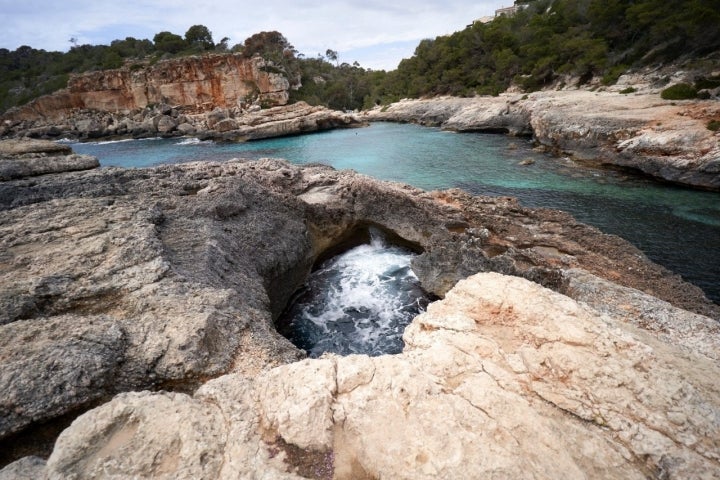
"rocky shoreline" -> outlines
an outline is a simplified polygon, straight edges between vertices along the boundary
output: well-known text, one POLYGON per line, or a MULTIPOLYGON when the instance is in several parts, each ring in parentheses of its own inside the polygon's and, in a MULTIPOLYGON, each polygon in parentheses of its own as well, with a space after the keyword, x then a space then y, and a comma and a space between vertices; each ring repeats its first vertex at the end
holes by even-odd
POLYGON ((529 94, 503 94, 497 97, 454 98, 448 97, 403 101, 368 111, 364 117, 370 121, 390 121, 411 122, 461 132, 501 132, 513 135, 532 135, 536 142, 556 155, 567 155, 589 164, 627 168, 663 181, 703 189, 720 190, 720 132, 710 130, 707 123, 720 120, 720 103, 716 100, 665 101, 655 91, 624 94, 614 91, 565 90, 536 92, 529 94))
POLYGON ((194 137, 204 140, 239 142, 284 136, 338 128, 356 127, 364 125, 356 115, 332 110, 322 107, 313 107, 302 101, 294 104, 263 109, 259 107, 250 107, 246 109, 217 107, 206 113, 188 113, 194 110, 186 107, 163 104, 137 109, 124 113, 93 110, 73 110, 60 122, 43 118, 13 122, 7 120, 0 128, 0 137, 56 140, 60 139, 80 141, 103 139, 115 139, 161 137, 194 137))
MULTIPOLYGON (((523 208, 515 199, 472 196, 460 190, 429 192, 319 165, 298 167, 278 159, 159 166, 151 169, 92 169, 83 171, 19 173, 0 182, 0 315, 0 445, 4 464, 28 453, 17 447, 23 432, 41 430, 58 418, 87 411, 60 436, 48 461, 28 456, 0 470, 0 478, 59 478, 115 475, 145 478, 234 478, 262 473, 268 478, 458 478, 487 475, 556 477, 584 475, 611 478, 697 478, 720 467, 719 391, 712 379, 720 375, 720 307, 707 300, 699 289, 652 262, 628 242, 579 223, 561 211, 523 208), (308 359, 273 328, 274 320, 320 256, 372 225, 393 233, 423 252, 412 264, 425 289, 443 298, 407 327, 403 354, 373 358, 358 356, 308 359)), ((13 146, 15 158, 43 148, 29 145, 24 153, 13 146)), ((45 151, 46 164, 66 151, 45 151)))

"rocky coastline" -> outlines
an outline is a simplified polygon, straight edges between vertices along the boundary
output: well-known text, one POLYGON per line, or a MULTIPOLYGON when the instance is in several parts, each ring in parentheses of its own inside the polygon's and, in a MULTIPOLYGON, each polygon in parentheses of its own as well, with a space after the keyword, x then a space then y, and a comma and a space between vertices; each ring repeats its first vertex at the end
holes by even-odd
POLYGON ((131 64, 119 69, 92 72, 71 76, 67 88, 38 98, 25 105, 11 109, 0 115, 0 138, 67 139, 79 141, 106 139, 191 136, 206 140, 236 142, 362 125, 357 116, 321 107, 313 107, 303 102, 288 105, 290 85, 286 77, 269 61, 257 56, 246 58, 239 54, 208 54, 160 61, 155 64, 131 64))
POLYGON ((461 132, 490 132, 532 136, 538 145, 557 155, 565 155, 591 165, 619 167, 632 170, 659 180, 696 188, 720 191, 720 132, 708 129, 709 121, 720 121, 720 101, 714 100, 663 101, 657 90, 647 89, 623 95, 617 87, 610 91, 568 90, 535 92, 528 95, 508 93, 495 97, 480 97, 466 98, 444 97, 415 100, 403 100, 385 107, 378 107, 364 114, 367 120, 410 122, 461 132))
MULTIPOLYGON (((145 478, 272 478, 462 478, 494 474, 506 477, 701 478, 720 468, 720 391, 713 380, 720 374, 720 307, 706 299, 700 290, 652 262, 628 242, 578 222, 565 212, 524 208, 511 198, 476 197, 459 190, 429 192, 319 165, 299 167, 277 159, 167 165, 147 169, 89 168, 76 158, 77 168, 18 169, 0 181, 0 314, 0 450, 3 454, 0 479, 118 476, 145 478), (328 356, 312 361, 275 331, 273 322, 318 258, 371 225, 393 233, 422 252, 412 265, 426 290, 442 298, 407 327, 403 354, 373 358, 328 356), (57 440, 47 461, 21 449, 58 421, 81 414, 57 440)), ((31 143, 0 148, 4 160, 43 155, 45 164, 67 157, 67 150, 31 143)))
POLYGON ((232 142, 240 142, 326 130, 336 128, 350 128, 364 125, 358 116, 321 107, 313 107, 304 102, 262 109, 258 106, 226 108, 218 107, 203 113, 182 113, 193 110, 183 106, 172 107, 166 103, 122 113, 93 110, 72 110, 60 125, 55 120, 39 119, 16 122, 5 122, 5 129, 0 125, 0 136, 7 138, 21 138, 83 141, 105 139, 194 137, 199 139, 232 142))

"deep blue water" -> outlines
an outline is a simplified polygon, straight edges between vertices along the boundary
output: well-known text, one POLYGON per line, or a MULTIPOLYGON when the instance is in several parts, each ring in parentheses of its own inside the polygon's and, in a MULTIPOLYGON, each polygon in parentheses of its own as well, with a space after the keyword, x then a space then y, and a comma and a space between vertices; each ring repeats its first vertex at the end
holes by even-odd
POLYGON ((238 158, 257 159, 267 157, 283 158, 298 164, 321 162, 339 169, 352 169, 381 179, 404 182, 425 189, 459 187, 476 194, 516 196, 525 206, 555 208, 568 211, 581 221, 595 226, 605 232, 620 235, 644 251, 649 258, 680 274, 687 280, 701 287, 714 302, 720 303, 720 194, 671 186, 619 172, 583 167, 567 159, 557 158, 533 151, 530 140, 487 134, 460 134, 407 124, 376 123, 366 128, 333 131, 239 144, 219 144, 188 139, 158 139, 71 144, 76 152, 97 156, 102 166, 141 167, 167 163, 238 158), (521 165, 528 158, 535 163, 521 165))

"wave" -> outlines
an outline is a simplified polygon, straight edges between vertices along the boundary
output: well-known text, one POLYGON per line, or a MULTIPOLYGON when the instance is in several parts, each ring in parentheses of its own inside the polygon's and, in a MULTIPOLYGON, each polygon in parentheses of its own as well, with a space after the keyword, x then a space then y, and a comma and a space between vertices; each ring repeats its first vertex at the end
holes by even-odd
MULTIPOLYGON (((152 141, 162 140, 162 137, 151 137, 147 138, 130 138, 111 140, 107 140, 91 142, 81 142, 89 145, 105 145, 123 143, 131 142, 152 141)), ((76 141, 73 143, 81 143, 76 141)))
POLYGON ((176 143, 176 145, 184 146, 191 145, 210 144, 215 143, 211 140, 206 140, 204 141, 197 138, 192 137, 190 138, 186 138, 176 143))

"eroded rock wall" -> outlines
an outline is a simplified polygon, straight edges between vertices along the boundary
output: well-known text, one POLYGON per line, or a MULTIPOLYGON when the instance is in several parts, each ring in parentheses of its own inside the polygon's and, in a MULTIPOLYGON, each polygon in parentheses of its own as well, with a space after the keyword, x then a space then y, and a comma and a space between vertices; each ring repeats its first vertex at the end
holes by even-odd
POLYGON ((41 119, 62 123, 74 109, 87 109, 105 112, 128 112, 155 104, 168 104, 172 106, 186 106, 201 110, 209 110, 215 107, 228 108, 237 107, 241 103, 258 99, 265 104, 282 105, 287 104, 289 84, 285 77, 272 71, 268 62, 259 57, 246 58, 238 54, 196 56, 162 61, 142 68, 126 67, 119 69, 85 73, 71 78, 67 89, 50 95, 41 97, 28 104, 6 112, 1 119, 13 122, 41 119))

